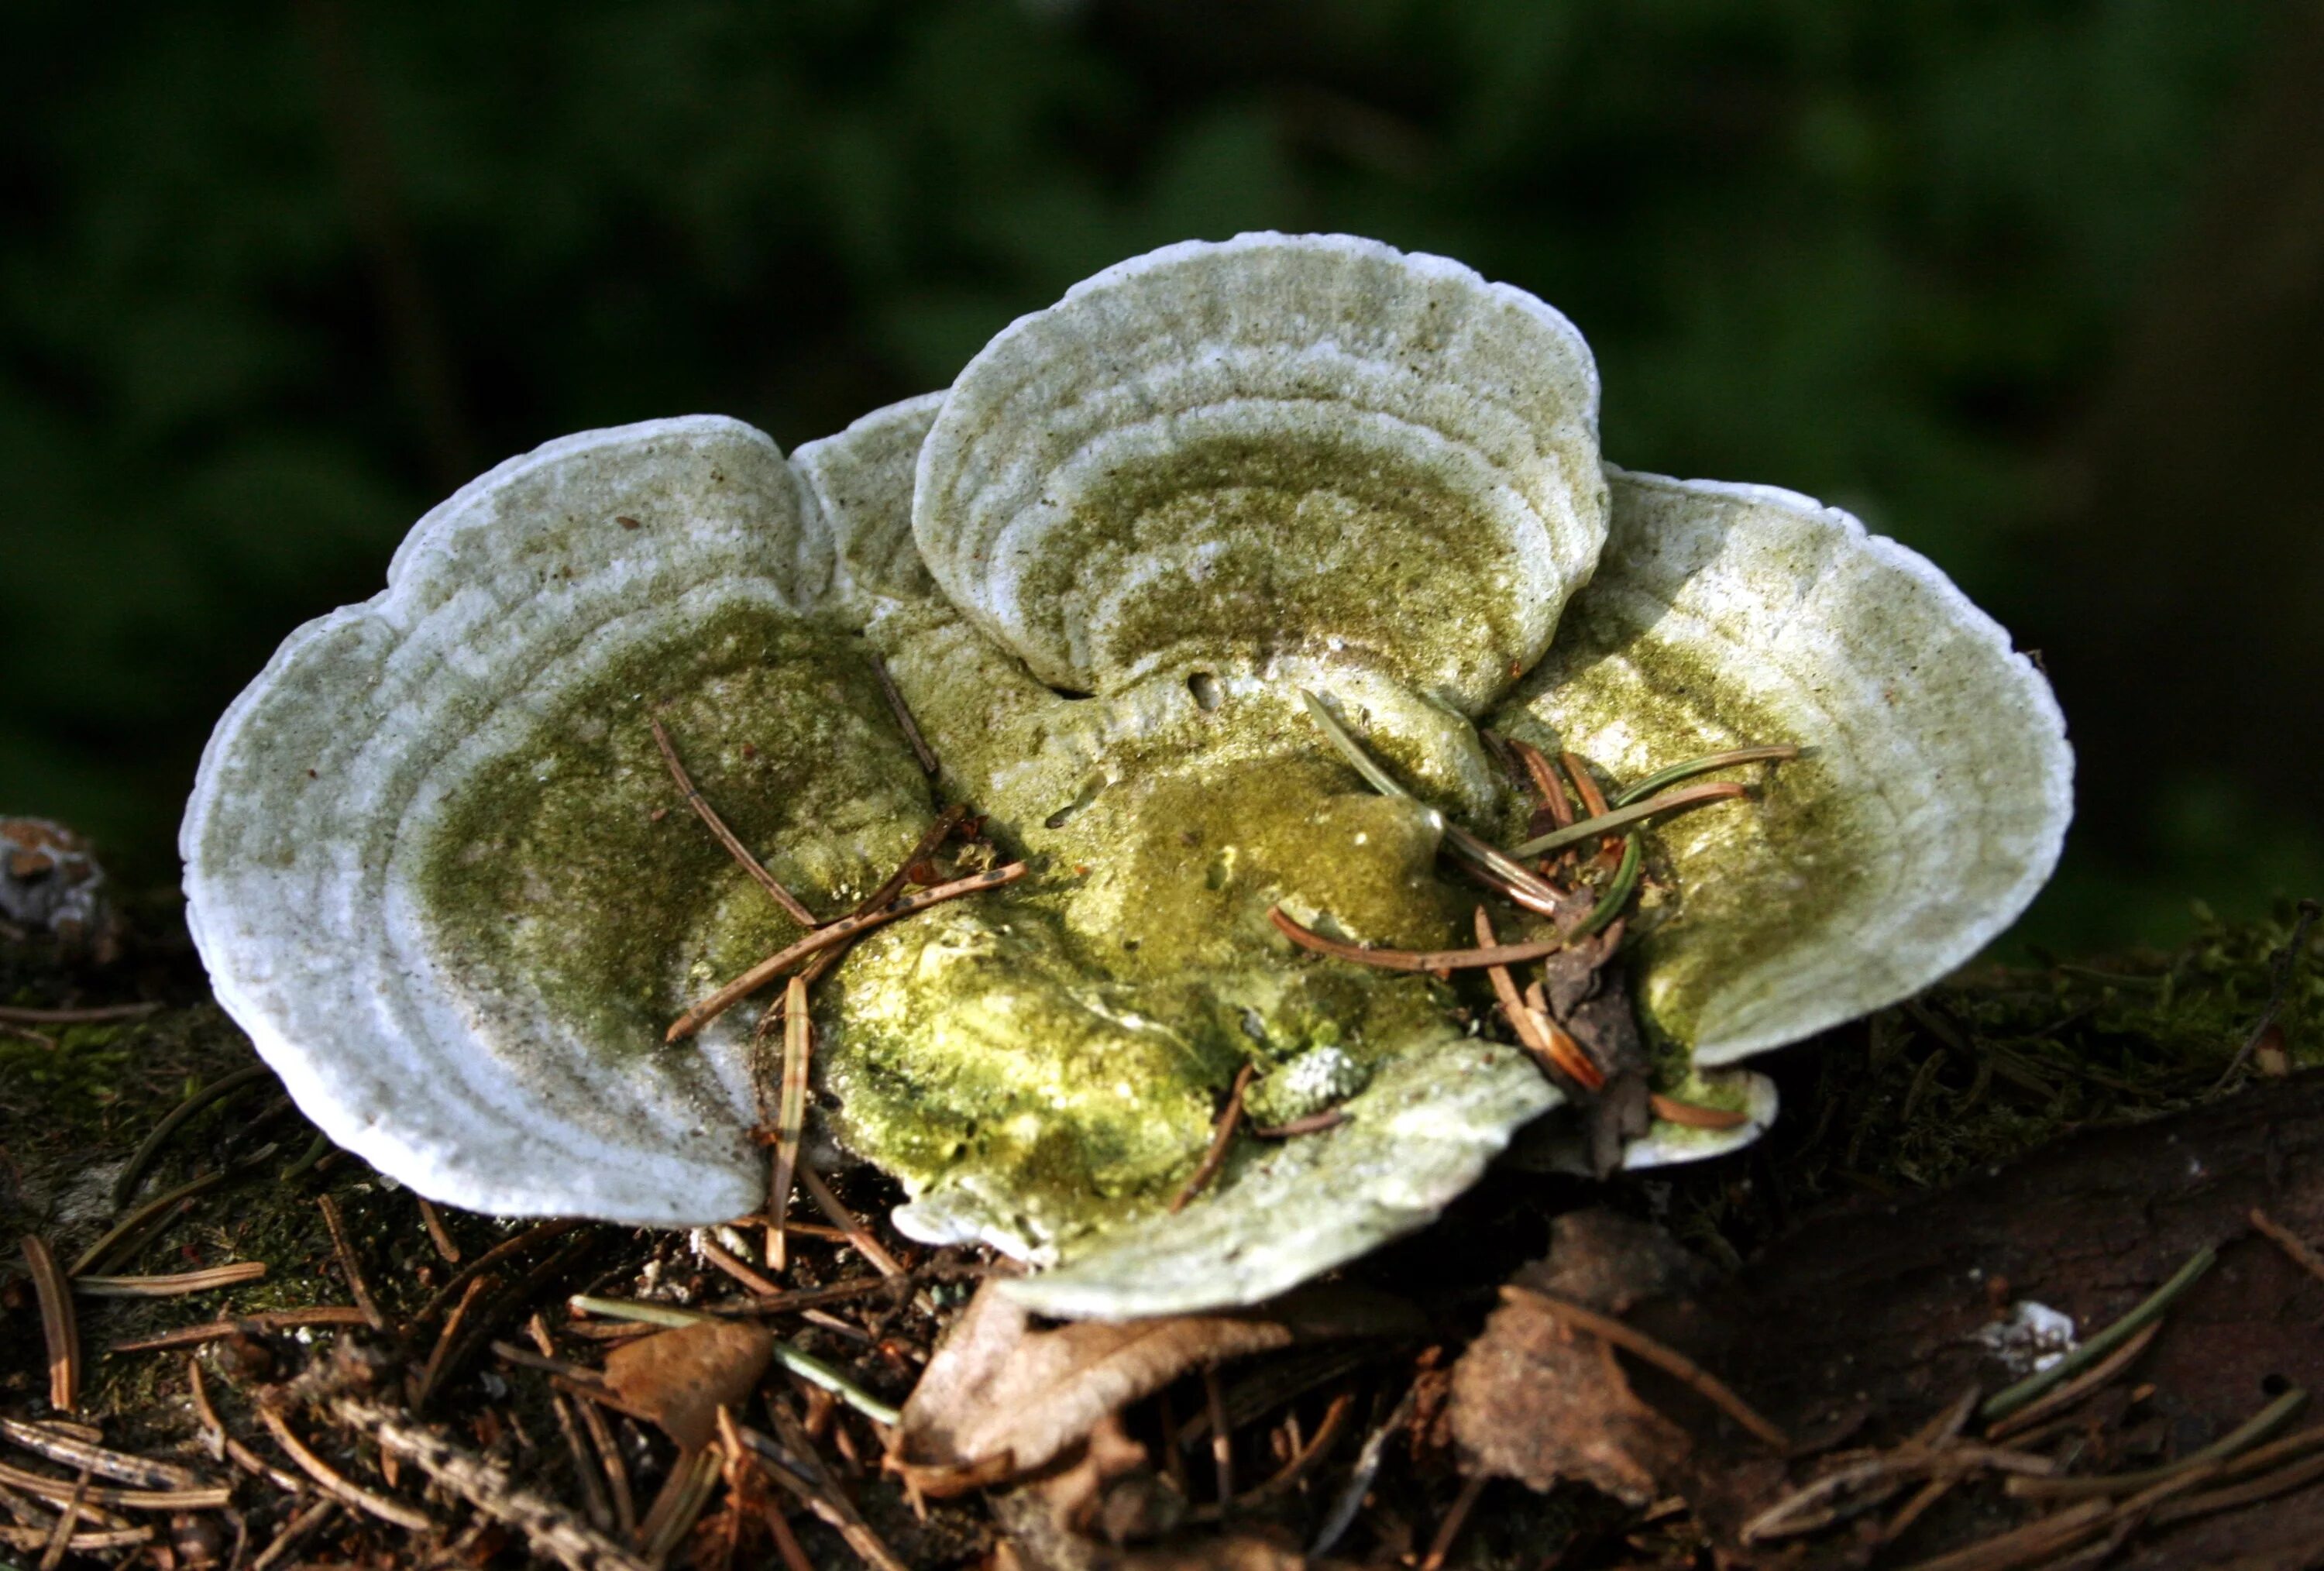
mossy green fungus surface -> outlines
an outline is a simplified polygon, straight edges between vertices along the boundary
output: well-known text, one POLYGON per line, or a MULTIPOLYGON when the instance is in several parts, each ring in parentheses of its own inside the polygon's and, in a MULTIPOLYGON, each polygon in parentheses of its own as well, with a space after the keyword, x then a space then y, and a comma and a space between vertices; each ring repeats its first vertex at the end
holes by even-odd
POLYGON ((663 1030, 690 999, 802 934, 802 929, 739 868, 686 805, 652 737, 650 719, 661 720, 699 790, 771 873, 821 912, 842 910, 877 883, 914 843, 931 813, 926 780, 886 706, 858 633, 747 601, 719 608, 699 628, 630 648, 582 682, 565 687, 517 747, 469 775, 434 825, 418 887, 437 930, 493 973, 527 977, 549 1007, 610 1051, 659 1052, 663 1030))

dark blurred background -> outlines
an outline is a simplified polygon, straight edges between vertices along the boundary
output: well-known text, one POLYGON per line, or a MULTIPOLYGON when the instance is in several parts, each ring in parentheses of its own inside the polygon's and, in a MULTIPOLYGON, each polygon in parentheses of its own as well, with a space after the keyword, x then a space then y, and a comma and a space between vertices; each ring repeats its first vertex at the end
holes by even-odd
POLYGON ((2324 454, 2324 28, 2315 5, 2199 0, 1199 0, 531 4, 14 4, 0 165, 0 811, 50 813, 96 833, 131 883, 173 878, 174 818, 210 722, 293 624, 379 587, 392 548, 424 508, 490 462, 572 430, 699 410, 738 414, 795 446, 890 399, 944 384, 993 330, 1103 264, 1164 242, 1258 227, 1350 230, 1456 256, 1556 302, 1591 337, 1604 372, 1606 452, 1628 467, 1780 484, 1843 504, 1932 556, 2046 659, 2081 753, 2081 816, 2065 872, 2017 938, 2075 948, 2180 938, 2199 899, 2230 915, 2324 887, 2324 788, 2308 756, 2324 731, 2313 633, 2324 578, 2316 460, 2324 454))

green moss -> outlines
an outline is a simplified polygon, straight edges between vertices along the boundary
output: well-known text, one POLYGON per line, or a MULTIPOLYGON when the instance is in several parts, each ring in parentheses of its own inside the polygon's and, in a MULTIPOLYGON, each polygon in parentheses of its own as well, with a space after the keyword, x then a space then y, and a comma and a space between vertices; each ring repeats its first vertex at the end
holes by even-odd
POLYGON ((858 637, 767 607, 734 604, 681 637, 637 648, 561 696, 513 748, 466 780, 433 826, 419 888, 435 926, 477 960, 481 973, 521 981, 595 1043, 653 1049, 670 1018, 709 981, 727 977, 800 933, 687 809, 655 745, 648 719, 660 717, 700 790, 771 872, 814 908, 829 911, 868 891, 911 845, 931 813, 922 776, 888 709, 858 637))

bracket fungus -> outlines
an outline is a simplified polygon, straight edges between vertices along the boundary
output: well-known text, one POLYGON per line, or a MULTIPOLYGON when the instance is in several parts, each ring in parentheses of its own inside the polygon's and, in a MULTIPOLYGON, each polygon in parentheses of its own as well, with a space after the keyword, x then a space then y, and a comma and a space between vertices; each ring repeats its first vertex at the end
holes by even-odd
POLYGON ((906 1187, 898 1226, 922 1241, 980 1240, 1044 1267, 1008 1289, 1044 1313, 1119 1317, 1258 1300, 1430 1219, 1526 1123, 1630 1085, 1643 1111, 1606 1151, 1635 1166, 1730 1149, 1773 1118, 1772 1088, 1738 1062, 1907 995, 1971 956, 2015 917, 2050 873, 2070 811, 2070 755, 2048 685, 1997 626, 1923 559, 1791 492, 1631 475, 1600 460, 1597 372, 1582 337, 1549 306, 1452 263, 1343 236, 1255 236, 1170 247, 1105 271, 995 337, 947 391, 885 409, 790 456, 737 420, 694 416, 573 436, 500 466, 419 522, 376 597, 298 630, 217 725, 182 831, 192 927, 222 1001, 327 1134, 429 1197, 479 1209, 677 1225, 722 1222, 763 1202, 773 1091, 780 972, 809 975, 818 1127, 906 1187), (1696 789, 1553 840, 1547 862, 1508 850, 1686 760, 1758 746, 1696 789), (1628 988, 1615 1063, 1573 1038, 1618 943, 1628 988))

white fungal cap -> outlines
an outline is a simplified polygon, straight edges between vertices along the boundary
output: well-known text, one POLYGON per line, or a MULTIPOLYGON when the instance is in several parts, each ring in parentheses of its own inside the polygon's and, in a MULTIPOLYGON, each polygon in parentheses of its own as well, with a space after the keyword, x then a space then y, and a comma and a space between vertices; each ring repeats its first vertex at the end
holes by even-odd
MULTIPOLYGON (((648 955, 669 943, 648 887, 595 913, 555 910, 562 894, 607 892, 524 836, 523 823, 459 846, 447 839, 463 799, 498 772, 554 777, 572 762, 567 744, 607 744, 607 715, 575 714, 567 698, 638 654, 757 617, 792 622, 822 593, 832 566, 795 476, 770 439, 733 420, 698 416, 581 434, 551 443, 485 474, 421 520, 396 556, 383 593, 296 632, 223 717, 206 752, 181 834, 190 924, 218 995, 307 1114, 333 1139, 426 1195, 484 1212, 570 1214, 655 1223, 710 1222, 751 1208, 763 1164, 745 1137, 751 1101, 730 1042, 705 1052, 654 1052, 651 1039, 609 1040, 601 1012, 511 960, 630 922, 648 955), (507 873, 539 885, 489 916, 460 911, 446 863, 484 880, 507 873), (530 944, 485 928, 542 927, 530 944)), ((607 697, 650 761, 641 707, 619 691, 607 697)), ((648 809, 614 796, 608 816, 642 822, 648 809)), ((613 827, 594 842, 626 879, 613 827)), ((667 805, 677 794, 650 772, 639 785, 667 805)), ((699 833, 681 807, 670 829, 699 833)))
POLYGON ((1606 528, 1597 454, 1598 379, 1585 343, 1564 318, 1536 298, 1451 262, 1343 236, 1250 234, 1222 244, 1184 243, 1120 263, 1077 285, 1054 308, 1020 319, 977 355, 949 393, 920 457, 913 528, 930 570, 953 601, 1053 687, 1103 693, 1163 665, 1258 666, 1278 658, 1339 652, 1472 715, 1540 656, 1568 594, 1589 576, 1606 528))
POLYGON ((1628 475, 1599 462, 1596 373, 1579 335, 1548 306, 1452 263, 1342 236, 1259 236, 1167 248, 1103 273, 996 337, 950 391, 882 409, 787 460, 747 425, 698 417, 574 436, 494 469, 416 525, 379 596, 300 629, 218 725, 182 830, 191 926, 222 1001, 327 1134, 426 1195, 480 1210, 702 1225, 751 1210, 764 1193, 746 1011, 665 1047, 672 1017, 802 931, 694 820, 650 734, 659 719, 703 792, 775 877, 827 916, 858 901, 917 842, 937 804, 873 671, 875 648, 942 761, 942 782, 1035 866, 1023 884, 895 923, 858 945, 819 997, 816 1065, 836 1133, 907 1187, 899 1224, 925 1239, 977 1239, 1054 1267, 1010 1290, 1055 1315, 1152 1315, 1264 1298, 1431 1219, 1559 1095, 1516 1049, 1460 1034, 1427 983, 1291 952, 1266 919, 1272 904, 1396 947, 1459 945, 1468 907, 1438 885, 1443 816, 1521 815, 1472 723, 1584 755, 1623 784, 1711 749, 1794 742, 1806 758, 1743 772, 1760 790, 1654 827, 1630 963, 1666 1091, 1746 1114, 1729 1131, 1660 1125, 1626 1158, 1639 1166, 1733 1150, 1775 1117, 1773 1085, 1729 1064, 1908 995, 1975 953, 2021 910, 2053 864, 2070 809, 2070 758, 2048 685, 1993 624, 1923 559, 1792 493, 1628 475), (1209 1188, 1175 1213, 1164 1204, 1209 1142, 1216 1097, 1257 1039, 1268 1063, 1344 1047, 1353 1086, 1338 1128, 1234 1150, 1209 1188), (1323 688, 1428 804, 1370 795, 1305 717, 1297 689, 1323 688))
POLYGON ((1647 1021, 1705 1066, 1725 1064, 1802 1039, 1913 994, 1969 959, 2015 920, 2052 873, 2071 814, 2072 759, 2049 683, 2000 628, 1926 559, 1836 510, 1779 488, 1637 476, 1611 468, 1614 522, 1595 579, 1572 603, 1549 656, 1527 676, 1499 723, 1517 735, 1575 751, 1627 781, 1693 755, 1755 744, 1797 743, 1810 751, 1798 762, 1722 772, 1766 782, 1750 803, 1723 803, 1669 819, 1653 833, 1668 890, 1633 963, 1634 988, 1647 1021))

